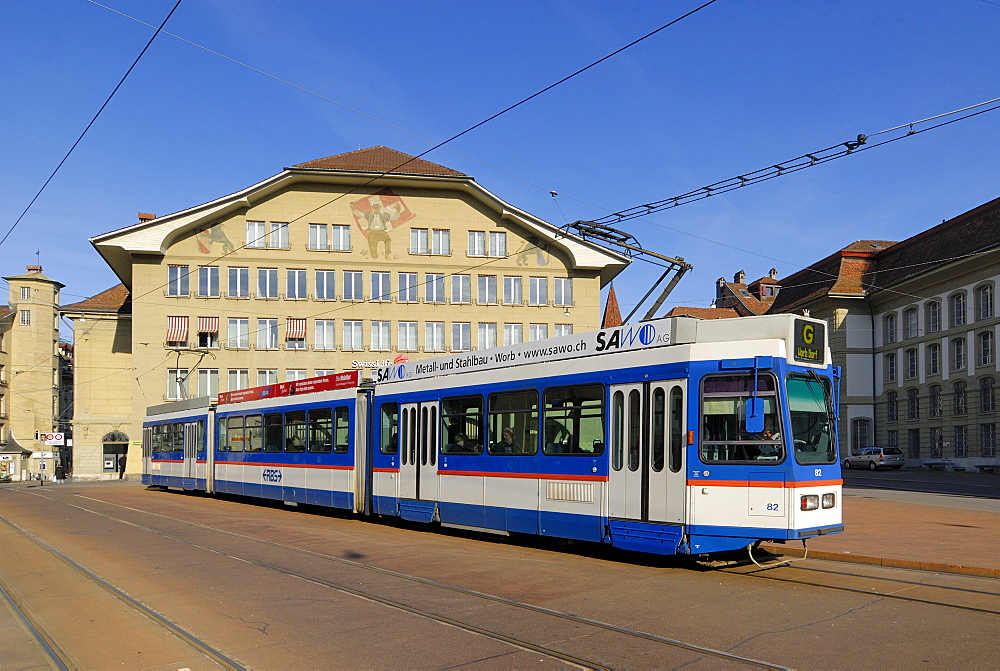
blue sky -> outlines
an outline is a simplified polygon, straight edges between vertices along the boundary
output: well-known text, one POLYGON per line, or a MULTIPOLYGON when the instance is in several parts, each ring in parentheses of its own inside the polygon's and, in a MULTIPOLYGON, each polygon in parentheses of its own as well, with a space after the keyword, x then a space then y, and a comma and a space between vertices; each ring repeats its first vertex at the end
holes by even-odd
MULTIPOLYGON (((165 30, 364 113, 351 111, 162 34, 62 169, 0 250, 2 275, 18 274, 40 254, 46 274, 64 283, 66 303, 103 291, 119 281, 90 246, 87 238, 135 223, 137 211, 167 214, 236 191, 300 162, 379 144, 414 155, 702 4, 700 0, 660 2, 457 2, 281 2, 270 0, 184 0, 165 30)), ((470 174, 494 194, 557 225, 685 193, 701 186, 878 131, 1000 97, 1000 0, 720 1, 424 158, 470 174)), ((1000 110, 813 168, 621 225, 645 247, 694 264, 665 305, 710 306, 716 278, 744 269, 752 279, 775 267, 783 277, 858 239, 902 239, 999 196, 1000 110)), ((86 0, 36 0, 0 3, 0 181, 0 228, 6 233, 152 35, 152 29, 86 0)), ((657 268, 636 262, 615 283, 626 312, 658 275, 657 268)), ((159 25, 175 0, 106 0, 107 6, 151 24, 159 25)))

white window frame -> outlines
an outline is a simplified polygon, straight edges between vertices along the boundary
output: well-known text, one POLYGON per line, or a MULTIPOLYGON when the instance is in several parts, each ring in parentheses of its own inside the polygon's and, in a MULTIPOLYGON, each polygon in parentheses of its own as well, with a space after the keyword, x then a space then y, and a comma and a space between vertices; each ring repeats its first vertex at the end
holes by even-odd
POLYGON ((369 349, 372 351, 389 351, 392 349, 391 340, 391 321, 383 320, 372 320, 370 330, 370 344, 369 349))
POLYGON ((246 220, 246 236, 245 247, 252 249, 262 249, 267 247, 267 233, 266 222, 262 221, 256 221, 246 220))
POLYGON ((548 304, 547 290, 548 282, 548 277, 529 277, 529 306, 544 306, 548 304))
POLYGON ((286 269, 286 298, 290 300, 304 300, 308 299, 307 283, 307 277, 308 271, 305 269, 286 269))
POLYGON ((568 336, 573 334, 573 324, 554 324, 554 337, 568 336))
POLYGON ((256 318, 256 349, 261 350, 274 350, 278 349, 278 319, 274 318, 256 318))
POLYGON ((497 277, 494 275, 477 275, 477 305, 498 305, 497 286, 497 277))
POLYGON ((451 277, 452 283, 451 304, 471 304, 471 275, 465 274, 456 274, 451 277))
POLYGON ((392 299, 391 276, 391 272, 385 271, 374 271, 370 272, 371 288, 370 300, 374 302, 390 302, 392 299))
POLYGON ((444 274, 440 273, 425 273, 425 302, 430 303, 445 303, 445 287, 444 274))
POLYGON ((425 322, 425 329, 424 352, 445 352, 445 326, 444 322, 425 322))
POLYGON ((314 335, 315 335, 313 348, 316 350, 336 350, 336 327, 335 320, 322 320, 318 319, 314 321, 314 335))
POLYGON ((198 369, 198 397, 217 397, 219 390, 219 369, 198 369))
POLYGON ((171 368, 167 370, 167 383, 166 396, 167 400, 182 400, 188 398, 188 391, 187 386, 189 374, 189 369, 171 368))
POLYGON ((258 369, 256 372, 256 386, 265 386, 278 383, 278 369, 258 369))
POLYGON ((249 369, 243 368, 241 369, 228 369, 227 374, 227 391, 237 391, 243 389, 249 388, 249 369))
POLYGON ((523 278, 519 276, 504 276, 503 281, 503 305, 523 305, 523 278))
POLYGON ((336 270, 331 270, 319 269, 315 271, 315 296, 316 300, 336 300, 336 270))
POLYGON ((569 307, 573 305, 572 279, 558 277, 553 279, 554 283, 554 298, 553 305, 563 307, 569 307))
POLYGON ((285 381, 290 382, 302 380, 307 379, 308 375, 307 369, 286 369, 285 374, 285 381))
POLYGON ((452 322, 452 338, 451 351, 456 352, 466 352, 472 350, 471 339, 471 322, 452 322))
POLYGON ((343 300, 348 301, 364 301, 363 282, 363 271, 355 271, 345 270, 343 274, 343 300))
POLYGON ((471 257, 486 257, 486 231, 468 231, 468 248, 467 255, 471 257))
POLYGON ((363 320, 343 320, 343 326, 342 349, 345 351, 364 351, 364 340, 363 336, 364 324, 363 320))
POLYGON ((504 323, 504 345, 513 345, 523 343, 523 325, 519 323, 504 323))
POLYGON ((497 345, 497 323, 479 323, 477 329, 477 349, 481 350, 496 347, 497 345))
POLYGON ((489 243, 488 256, 496 258, 503 258, 507 256, 507 249, 506 232, 502 231, 497 232, 495 231, 489 233, 489 243))
POLYGON ((448 256, 451 254, 450 239, 450 230, 446 229, 433 229, 431 233, 430 250, 430 254, 435 255, 441 255, 448 256))
POLYGON ((288 223, 280 222, 269 222, 269 226, 267 242, 268 249, 290 249, 289 241, 288 223))
POLYGON ((308 250, 314 250, 325 251, 330 249, 329 236, 329 227, 325 224, 309 224, 308 250))
POLYGON ((339 224, 335 224, 331 226, 330 251, 338 251, 347 252, 351 251, 351 226, 339 224))
POLYGON ((198 280, 197 297, 220 297, 220 275, 218 266, 198 266, 198 280))
POLYGON ((168 271, 167 296, 176 297, 185 297, 190 295, 190 290, 189 286, 190 274, 188 265, 168 265, 168 271))
POLYGON ((529 341, 534 341, 546 339, 548 338, 548 324, 540 323, 529 324, 529 341))
POLYGON ((256 297, 260 299, 276 299, 280 298, 278 279, 278 268, 258 268, 257 273, 257 292, 256 297))
POLYGON ((228 318, 227 343, 227 349, 249 349, 249 318, 228 318))
POLYGON ((425 228, 410 228, 410 248, 409 253, 413 255, 427 255, 429 252, 429 229, 425 228))
POLYGON ((22 326, 31 326, 31 310, 19 310, 19 324, 22 326))
POLYGON ((31 288, 26 286, 20 288, 20 300, 24 301, 31 299, 31 288))
POLYGON ((250 294, 249 277, 249 267, 227 267, 227 297, 232 298, 249 298, 250 294))
POLYGON ((397 301, 403 303, 415 303, 419 301, 418 284, 418 274, 414 272, 399 272, 397 276, 397 301))
POLYGON ((415 321, 399 321, 397 329, 397 350, 413 352, 418 351, 419 347, 418 336, 418 323, 415 321))

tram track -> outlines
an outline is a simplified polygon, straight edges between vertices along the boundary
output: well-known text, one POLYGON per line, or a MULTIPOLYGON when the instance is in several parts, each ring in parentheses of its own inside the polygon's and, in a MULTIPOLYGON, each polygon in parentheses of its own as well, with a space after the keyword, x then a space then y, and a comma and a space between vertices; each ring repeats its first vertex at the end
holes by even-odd
MULTIPOLYGON (((376 566, 259 537, 232 531, 79 494, 75 494, 76 498, 220 535, 334 563, 504 606, 588 628, 592 633, 605 632, 640 639, 714 659, 764 669, 787 669, 781 665, 654 634, 631 628, 550 609, 459 586, 376 566)), ((30 494, 118 523, 211 552, 282 575, 307 581, 313 584, 493 640, 527 651, 543 655, 577 668, 592 669, 611 668, 599 662, 582 658, 524 638, 492 630, 388 597, 255 557, 217 547, 135 521, 114 516, 86 506, 59 500, 37 491, 30 494)))
POLYGON ((36 618, 32 616, 16 593, 10 590, 0 580, 0 602, 5 603, 16 620, 27 632, 35 644, 36 650, 49 667, 61 671, 67 671, 72 668, 69 655, 59 647, 57 643, 36 618))
MULTIPOLYGON (((872 575, 859 570, 854 572, 843 569, 825 569, 792 563, 784 565, 742 566, 715 569, 722 572, 752 578, 858 594, 903 602, 941 607, 966 612, 1000 616, 1000 587, 994 579, 969 576, 960 576, 966 581, 988 581, 983 583, 993 585, 995 590, 989 591, 934 584, 922 581, 891 577, 872 575), (916 589, 936 591, 942 595, 955 595, 961 598, 995 600, 996 606, 991 608, 960 603, 957 599, 953 600, 918 597, 902 593, 902 591, 916 589), (877 585, 885 585, 886 589, 876 589, 808 579, 804 577, 818 575, 833 581, 871 581, 877 585)), ((891 571, 911 573, 917 569, 884 569, 891 571)), ((921 572, 930 575, 942 575, 934 572, 921 572)), ((823 562, 822 558, 809 561, 823 562)))

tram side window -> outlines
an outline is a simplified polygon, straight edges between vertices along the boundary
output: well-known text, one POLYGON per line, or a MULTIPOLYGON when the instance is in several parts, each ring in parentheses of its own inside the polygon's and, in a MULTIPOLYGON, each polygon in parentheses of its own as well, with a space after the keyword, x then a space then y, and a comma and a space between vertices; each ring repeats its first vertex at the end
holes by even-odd
POLYGON ((597 456, 604 453, 604 387, 595 384, 572 387, 550 388, 545 391, 543 450, 545 454, 553 455, 597 456))
POLYGON ((683 414, 684 410, 683 393, 679 387, 674 387, 670 393, 670 446, 668 466, 672 472, 679 472, 682 466, 683 450, 683 414))
POLYGON ((380 420, 380 451, 382 454, 393 455, 398 453, 398 403, 385 403, 381 405, 380 420))
POLYGON ((244 431, 244 418, 241 416, 232 416, 228 418, 228 451, 233 452, 242 452, 244 449, 245 438, 244 431))
POLYGON ((345 407, 339 407, 334 410, 335 447, 334 452, 341 454, 349 452, 349 439, 350 435, 349 428, 349 410, 345 407))
POLYGON ((745 401, 751 397, 754 380, 754 375, 707 376, 702 385, 702 431, 700 453, 702 462, 749 462, 772 464, 784 460, 784 447, 780 433, 780 417, 778 413, 775 379, 768 375, 758 375, 756 394, 764 402, 764 431, 760 433, 746 433, 745 428, 745 401))
POLYGON ((297 411, 290 411, 285 413, 285 422, 284 451, 287 453, 300 453, 305 451, 306 445, 306 431, 305 410, 299 410, 297 411))
POLYGON ((251 415, 245 417, 244 452, 260 452, 262 448, 262 415, 251 415))
POLYGON ((441 434, 442 446, 441 450, 443 454, 483 454, 482 429, 483 410, 481 397, 455 397, 443 399, 441 403, 441 434))
POLYGON ((197 423, 196 452, 205 452, 206 443, 205 421, 200 419, 197 423))
POLYGON ((308 451, 312 453, 329 453, 332 448, 332 411, 328 408, 315 408, 309 410, 307 414, 308 428, 308 451))
POLYGON ((228 423, 226 418, 219 418, 218 422, 217 437, 217 446, 218 451, 228 451, 228 434, 227 427, 228 423))
POLYGON ((489 399, 490 454, 507 455, 532 455, 537 452, 538 436, 538 393, 535 389, 491 394, 489 399))
POLYGON ((280 413, 269 413, 264 415, 263 451, 269 453, 278 453, 282 452, 283 437, 283 429, 282 414, 280 413))
POLYGON ((150 427, 149 438, 150 448, 151 452, 162 452, 162 425, 154 425, 150 427))

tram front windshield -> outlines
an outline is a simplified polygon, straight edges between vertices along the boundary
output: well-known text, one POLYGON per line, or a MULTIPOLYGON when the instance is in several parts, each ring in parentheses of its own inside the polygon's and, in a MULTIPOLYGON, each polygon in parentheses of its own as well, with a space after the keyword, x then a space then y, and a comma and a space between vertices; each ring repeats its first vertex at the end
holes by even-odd
POLYGON ((795 457, 796 461, 801 464, 831 464, 837 461, 836 446, 831 433, 832 421, 832 407, 829 388, 826 382, 818 377, 808 377, 792 376, 787 379, 788 400, 795 457))

